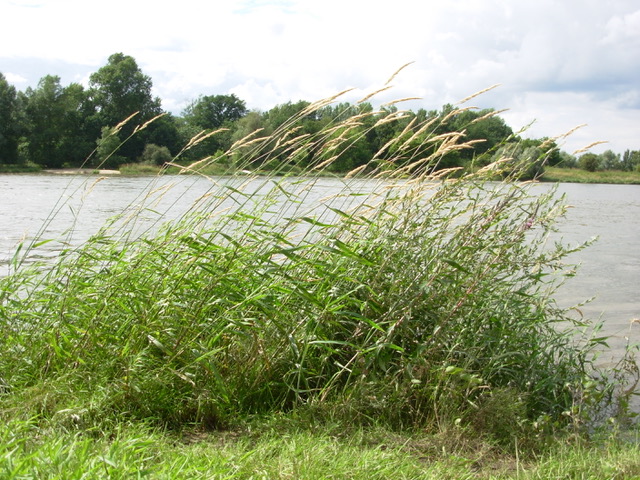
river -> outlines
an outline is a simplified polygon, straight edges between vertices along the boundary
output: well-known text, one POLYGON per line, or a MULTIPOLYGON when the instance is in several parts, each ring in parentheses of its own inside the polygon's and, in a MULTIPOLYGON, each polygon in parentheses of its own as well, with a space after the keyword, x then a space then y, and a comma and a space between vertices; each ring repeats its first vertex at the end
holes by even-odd
MULTIPOLYGON (((168 176, 159 178, 115 176, 106 177, 47 175, 0 175, 0 275, 6 275, 9 270, 8 263, 20 242, 37 237, 44 239, 61 239, 68 243, 78 244, 100 229, 107 219, 123 211, 127 206, 144 203, 145 209, 139 214, 141 227, 165 219, 169 215, 179 215, 212 189, 212 181, 201 177, 168 176), (149 201, 150 191, 160 192, 153 195, 154 202, 149 201)), ((610 185, 560 184, 557 192, 565 195, 571 208, 559 225, 559 238, 572 245, 597 237, 593 245, 573 255, 569 260, 581 264, 578 274, 562 287, 556 297, 561 306, 569 306, 595 296, 595 300, 580 309, 590 319, 602 319, 604 323, 603 333, 612 337, 610 343, 614 355, 619 354, 627 343, 640 343, 640 317, 640 186, 610 185)), ((336 180, 324 179, 318 182, 309 198, 314 201, 331 194, 340 185, 336 180)), ((36 251, 40 256, 54 256, 61 245, 53 243, 46 248, 36 251)), ((542 184, 532 187, 541 191, 548 189, 551 185, 542 184)))

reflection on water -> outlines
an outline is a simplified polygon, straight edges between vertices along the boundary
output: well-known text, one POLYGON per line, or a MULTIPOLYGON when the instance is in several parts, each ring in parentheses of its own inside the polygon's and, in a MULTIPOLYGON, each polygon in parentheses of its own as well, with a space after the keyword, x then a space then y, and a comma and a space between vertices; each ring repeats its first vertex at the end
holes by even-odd
MULTIPOLYGON (((77 245, 99 230, 108 218, 120 213, 128 206, 142 208, 137 214, 135 228, 144 230, 183 213, 204 197, 211 203, 212 181, 199 177, 169 176, 159 178, 139 177, 70 177, 51 175, 0 175, 0 275, 6 275, 9 261, 19 242, 36 238, 57 240, 38 249, 33 255, 55 256, 65 244, 77 245)), ((602 318, 605 322, 605 334, 615 335, 613 348, 623 348, 627 336, 631 342, 640 342, 640 323, 632 324, 631 319, 640 318, 640 304, 638 288, 640 284, 640 239, 638 225, 640 218, 640 186, 561 184, 558 192, 566 195, 568 204, 572 206, 564 220, 560 223, 558 237, 573 245, 598 236, 598 242, 568 259, 581 265, 578 275, 561 288, 556 299, 565 307, 595 296, 595 300, 581 309, 588 318, 602 318)), ((300 186, 304 201, 311 205, 318 204, 341 189, 342 185, 337 180, 321 179, 309 191, 300 186)), ((354 185, 355 191, 367 192, 372 185, 363 181, 354 185)), ((233 207, 233 202, 215 204, 214 198, 212 205, 221 210, 233 207)), ((534 187, 543 192, 551 186, 540 184, 534 187)), ((232 187, 239 188, 244 180, 235 179, 232 187)), ((260 188, 265 180, 244 188, 260 188)))

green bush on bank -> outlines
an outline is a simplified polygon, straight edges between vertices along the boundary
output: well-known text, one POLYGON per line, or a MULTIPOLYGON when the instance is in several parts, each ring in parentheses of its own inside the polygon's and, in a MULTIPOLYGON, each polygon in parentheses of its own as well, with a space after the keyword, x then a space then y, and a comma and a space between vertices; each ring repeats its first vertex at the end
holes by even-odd
MULTIPOLYGON (((17 255, 10 276, 0 280, 0 370, 2 374, 2 415, 42 419, 69 427, 94 428, 126 419, 178 428, 191 424, 221 429, 248 415, 307 410, 317 417, 360 425, 381 424, 397 429, 463 425, 499 441, 509 442, 515 436, 524 440, 566 427, 577 428, 595 420, 604 407, 616 406, 616 382, 591 364, 592 354, 604 341, 578 335, 590 325, 576 321, 553 303, 553 291, 574 270, 563 263, 571 247, 545 244, 564 208, 563 200, 552 193, 533 196, 527 183, 517 183, 520 170, 509 162, 506 182, 491 182, 506 166, 500 159, 471 174, 436 169, 443 154, 466 147, 459 133, 424 137, 431 148, 416 148, 415 140, 398 137, 367 164, 345 176, 341 193, 311 205, 306 201, 323 170, 354 144, 347 133, 360 123, 353 117, 310 136, 297 134, 296 121, 327 103, 317 102, 266 139, 245 138, 226 152, 239 175, 213 180, 211 190, 184 216, 137 237, 131 234, 137 210, 125 212, 82 246, 66 251, 55 264, 29 267, 17 255), (274 169, 270 175, 251 176, 255 165, 268 165, 272 155, 298 157, 313 151, 313 162, 294 178, 274 169), (362 191, 362 178, 378 185, 373 191, 362 191), (435 151, 427 157, 415 157, 417 151, 435 151)), ((196 174, 216 163, 216 155, 182 169, 196 174)), ((393 122, 396 112, 376 121, 393 122)), ((156 200, 150 196, 137 214, 156 200)), ((429 119, 420 130, 434 128, 429 119)))

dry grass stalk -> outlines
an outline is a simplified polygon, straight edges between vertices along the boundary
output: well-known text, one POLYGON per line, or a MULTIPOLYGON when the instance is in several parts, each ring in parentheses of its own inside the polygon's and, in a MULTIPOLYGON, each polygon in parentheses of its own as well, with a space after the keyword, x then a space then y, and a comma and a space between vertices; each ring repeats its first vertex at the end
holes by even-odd
POLYGON ((410 65, 416 62, 412 61, 405 64, 395 71, 387 81, 386 80, 385 86, 390 84, 400 72, 410 65))
POLYGON ((149 120, 144 123, 143 125, 139 125, 134 129, 134 133, 144 129, 150 124, 157 120, 158 119, 168 114, 164 112, 160 114, 155 116, 149 120))
POLYGON ((573 156, 574 155, 585 152, 589 150, 595 146, 608 143, 608 141, 597 141, 591 143, 584 147, 573 152, 573 156))
POLYGON ((342 91, 332 96, 312 103, 301 111, 301 116, 305 116, 333 103, 336 99, 340 97, 353 90, 355 88, 350 88, 342 91))
POLYGON ((317 170, 321 170, 334 162, 339 156, 339 154, 332 156, 319 164, 312 167, 312 170, 317 171, 317 170))
POLYGON ((395 105, 399 103, 415 100, 422 100, 422 97, 407 97, 396 100, 393 100, 385 103, 380 106, 383 107, 395 105))
POLYGON ((257 129, 238 140, 234 142, 230 148, 232 150, 238 147, 244 147, 251 144, 257 142, 255 141, 263 140, 263 138, 256 138, 249 141, 249 137, 250 138, 258 134, 259 132, 264 131, 264 126, 257 129))
POLYGON ((182 151, 184 151, 200 143, 210 137, 221 132, 228 131, 228 128, 221 128, 207 133, 206 130, 204 130, 193 137, 187 144, 182 151))
POLYGON ((366 164, 358 167, 350 171, 345 175, 345 179, 348 179, 366 170, 367 169, 367 165, 366 164))
POLYGON ((400 116, 399 116, 395 113, 390 113, 376 121, 374 125, 374 127, 380 126, 389 123, 395 122, 399 120, 407 117, 406 115, 400 116))
POLYGON ((571 129, 567 132, 563 134, 556 137, 554 137, 558 139, 565 138, 571 135, 576 131, 588 125, 586 124, 581 124, 571 129))
POLYGON ((491 86, 481 90, 469 96, 464 98, 456 103, 458 105, 466 103, 466 102, 483 94, 500 86, 502 84, 495 84, 491 86))
POLYGON ((442 117, 441 123, 445 123, 451 118, 459 114, 469 110, 473 110, 477 109, 477 107, 469 106, 471 107, 458 108, 454 109, 450 112, 443 118, 442 117))
MULTIPOLYGON (((260 137, 247 141, 244 140, 248 138, 253 134, 249 135, 248 135, 242 139, 237 141, 233 144, 229 150, 229 152, 232 152, 240 148, 244 148, 252 145, 266 140, 266 137, 260 137)), ((262 128, 258 130, 263 130, 262 128)))
POLYGON ((420 136, 425 133, 425 132, 428 128, 432 126, 436 119, 437 118, 433 118, 433 119, 427 121, 417 130, 414 133, 411 137, 402 144, 402 147, 409 145, 410 145, 420 136))
POLYGON ((119 123, 115 126, 112 132, 112 134, 119 132, 122 127, 126 124, 134 117, 138 115, 139 111, 136 111, 128 117, 119 123))
POLYGON ((476 123, 487 119, 501 114, 506 111, 508 111, 508 109, 503 109, 501 110, 497 110, 489 112, 486 114, 473 120, 472 120, 471 124, 476 123))
POLYGON ((397 137, 393 137, 393 138, 385 143, 376 153, 373 158, 374 159, 375 159, 379 158, 382 153, 387 150, 390 146, 399 142, 399 140, 397 137))
POLYGON ((357 103, 361 103, 365 102, 371 98, 384 91, 388 90, 392 88, 392 86, 388 86, 381 88, 369 94, 357 101, 357 103))

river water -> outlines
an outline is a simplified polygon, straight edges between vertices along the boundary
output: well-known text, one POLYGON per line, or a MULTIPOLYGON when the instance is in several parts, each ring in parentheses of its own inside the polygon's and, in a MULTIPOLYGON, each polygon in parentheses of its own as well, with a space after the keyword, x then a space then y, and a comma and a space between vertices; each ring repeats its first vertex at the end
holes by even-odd
MULTIPOLYGON (((188 210, 199 199, 211 192, 213 181, 200 177, 168 176, 159 178, 114 176, 108 177, 72 177, 60 175, 0 175, 0 275, 6 275, 9 270, 9 262, 21 241, 26 244, 34 238, 61 240, 71 244, 78 244, 99 230, 107 219, 122 212, 127 206, 144 204, 144 209, 137 213, 142 228, 188 210)), ((581 264, 578 274, 560 289, 556 297, 561 305, 570 306, 595 296, 593 301, 579 310, 590 319, 602 319, 604 323, 603 333, 612 337, 610 343, 614 357, 619 355, 627 343, 640 343, 640 316, 640 186, 608 185, 560 184, 557 193, 566 195, 567 202, 571 207, 559 226, 559 238, 572 246, 598 236, 594 245, 573 255, 567 260, 581 264)), ((321 179, 314 187, 307 200, 316 202, 340 189, 342 184, 336 180, 321 179)), ((36 249, 35 254, 43 256, 55 256, 62 244, 53 242, 43 249, 36 249)), ((532 187, 542 192, 551 187, 545 183, 532 187)), ((368 189, 364 182, 357 188, 368 189)))

